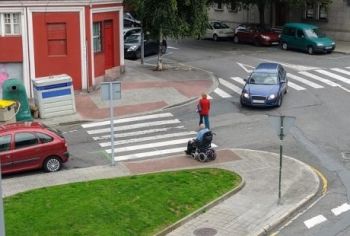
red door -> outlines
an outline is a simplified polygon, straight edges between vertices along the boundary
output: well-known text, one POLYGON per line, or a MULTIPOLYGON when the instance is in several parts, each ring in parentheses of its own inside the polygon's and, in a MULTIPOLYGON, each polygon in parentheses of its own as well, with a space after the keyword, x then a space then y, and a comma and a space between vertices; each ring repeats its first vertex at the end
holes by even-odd
POLYGON ((104 24, 104 43, 105 49, 104 47, 105 63, 105 69, 108 69, 113 67, 114 63, 114 54, 113 39, 114 41, 113 34, 113 22, 111 21, 105 21, 104 24))
POLYGON ((49 76, 61 74, 67 74, 72 77, 74 89, 81 89, 82 74, 81 67, 81 53, 79 13, 73 12, 53 12, 51 13, 47 12, 43 13, 35 12, 33 15, 34 54, 35 58, 35 76, 38 77, 49 76))

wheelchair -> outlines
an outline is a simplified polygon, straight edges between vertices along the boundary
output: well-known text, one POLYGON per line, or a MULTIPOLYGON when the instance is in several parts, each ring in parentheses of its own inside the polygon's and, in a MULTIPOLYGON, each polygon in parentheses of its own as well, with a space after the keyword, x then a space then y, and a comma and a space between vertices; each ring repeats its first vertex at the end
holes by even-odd
POLYGON ((189 140, 188 145, 186 153, 187 155, 191 155, 192 158, 201 162, 206 162, 215 160, 217 156, 215 149, 211 147, 211 143, 213 138, 214 133, 210 131, 207 131, 203 136, 203 138, 201 142, 197 141, 199 140, 189 140))

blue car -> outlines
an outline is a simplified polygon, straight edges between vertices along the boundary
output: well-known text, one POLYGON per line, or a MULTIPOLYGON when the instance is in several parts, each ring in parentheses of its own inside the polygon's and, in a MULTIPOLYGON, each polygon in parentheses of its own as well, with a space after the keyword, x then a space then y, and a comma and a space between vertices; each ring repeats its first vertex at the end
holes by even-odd
POLYGON ((254 70, 250 75, 248 79, 245 79, 246 83, 243 88, 240 98, 240 102, 242 106, 275 107, 273 106, 279 107, 282 103, 284 94, 286 94, 288 90, 288 81, 285 70, 281 64, 275 63, 260 63, 254 70))

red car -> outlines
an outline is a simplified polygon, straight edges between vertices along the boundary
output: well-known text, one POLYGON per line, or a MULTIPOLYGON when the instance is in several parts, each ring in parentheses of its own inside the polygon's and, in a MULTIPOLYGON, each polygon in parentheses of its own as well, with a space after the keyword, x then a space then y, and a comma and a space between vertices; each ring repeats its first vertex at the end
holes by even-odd
POLYGON ((23 122, 17 123, 0 125, 0 147, 1 169, 2 174, 17 172, 34 169, 43 169, 47 172, 53 172, 57 171, 61 168, 63 163, 68 161, 69 155, 66 142, 60 131, 54 129, 37 122, 23 122))
POLYGON ((279 33, 276 32, 272 30, 267 27, 261 27, 260 25, 256 24, 247 24, 242 27, 237 28, 236 33, 234 37, 234 42, 237 43, 241 42, 248 43, 252 43, 257 46, 263 45, 267 46, 274 45, 278 45, 279 43, 279 33))

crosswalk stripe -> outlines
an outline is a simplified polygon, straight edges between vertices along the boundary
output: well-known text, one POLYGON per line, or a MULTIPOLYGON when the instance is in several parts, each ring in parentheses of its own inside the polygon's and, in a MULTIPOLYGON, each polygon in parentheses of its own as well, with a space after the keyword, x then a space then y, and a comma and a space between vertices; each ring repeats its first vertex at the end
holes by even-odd
POLYGON ((287 73, 288 78, 291 78, 295 80, 310 86, 314 88, 325 88, 322 86, 307 80, 303 78, 290 73, 287 73))
POLYGON ((305 90, 307 90, 305 88, 294 83, 290 81, 288 81, 288 86, 298 91, 305 90))
MULTIPOLYGON (((144 130, 128 132, 129 133, 118 133, 114 135, 114 137, 119 138, 123 138, 133 136, 138 136, 142 135, 155 133, 160 132, 165 132, 172 129, 182 129, 185 127, 183 126, 177 126, 175 127, 170 127, 154 129, 144 130)), ((111 135, 104 135, 102 136, 97 136, 92 138, 96 141, 101 140, 111 139, 111 135)))
POLYGON ((323 77, 318 76, 306 71, 300 71, 302 72, 298 72, 303 75, 311 78, 324 83, 330 86, 334 87, 338 87, 340 85, 330 80, 322 78, 323 77))
POLYGON ((334 208, 331 210, 335 216, 337 216, 345 212, 350 210, 350 205, 347 203, 342 204, 341 206, 334 208))
POLYGON ((306 221, 304 221, 304 223, 306 226, 306 227, 310 229, 311 228, 318 224, 319 224, 327 220, 323 215, 319 215, 317 216, 312 218, 306 221))
MULTIPOLYGON (((140 128, 155 126, 159 126, 163 125, 174 124, 180 123, 181 122, 177 119, 172 120, 160 121, 148 122, 140 123, 131 125, 119 126, 113 128, 113 131, 119 131, 135 129, 140 128)), ((105 128, 101 129, 91 130, 87 131, 88 134, 93 134, 106 133, 111 131, 111 129, 109 128, 105 128)))
MULTIPOLYGON (((189 132, 182 132, 159 135, 151 136, 146 137, 138 138, 123 140, 118 140, 114 142, 114 145, 121 145, 125 144, 141 142, 148 141, 157 140, 161 139, 178 137, 183 136, 193 136, 197 133, 193 131, 189 132)), ((102 147, 106 147, 111 146, 111 142, 105 142, 98 144, 102 147)), ((118 137, 119 136, 115 137, 118 138, 118 137)))
MULTIPOLYGON (((185 139, 180 139, 167 141, 152 143, 137 145, 124 147, 116 148, 113 150, 117 153, 132 151, 143 149, 160 147, 172 145, 182 144, 187 143, 189 139, 187 138, 185 139)), ((106 151, 107 153, 111 153, 111 149, 107 149, 106 151)))
POLYGON ((245 85, 246 82, 245 82, 243 78, 239 77, 233 77, 229 78, 243 85, 245 85))
MULTIPOLYGON (((170 113, 159 113, 161 114, 156 114, 141 116, 132 117, 128 118, 123 118, 115 120, 113 120, 114 125, 115 124, 118 124, 136 121, 144 120, 162 118, 170 117, 174 116, 170 113)), ((110 125, 110 120, 106 120, 108 121, 96 122, 86 124, 82 124, 82 127, 85 128, 90 128, 99 126, 110 125)))
MULTIPOLYGON (((131 154, 127 155, 119 156, 114 157, 115 161, 120 161, 137 159, 142 158, 154 156, 157 156, 167 154, 171 154, 185 152, 183 151, 187 148, 185 147, 179 147, 181 148, 176 148, 160 150, 153 151, 140 153, 131 154)), ((214 148, 218 146, 214 144, 210 145, 214 148)))
POLYGON ((225 80, 221 78, 219 78, 219 80, 220 84, 221 84, 226 87, 230 89, 236 93, 240 95, 242 90, 242 89, 233 84, 228 82, 225 80))
POLYGON ((214 91, 216 94, 223 98, 227 98, 232 97, 232 96, 221 89, 220 88, 216 88, 214 91))
POLYGON ((348 75, 350 75, 350 71, 345 70, 338 68, 331 68, 331 70, 341 73, 348 75))
POLYGON ((342 76, 340 76, 331 72, 329 72, 325 70, 314 70, 317 71, 319 73, 326 75, 334 79, 336 79, 345 83, 350 84, 350 80, 342 76))

